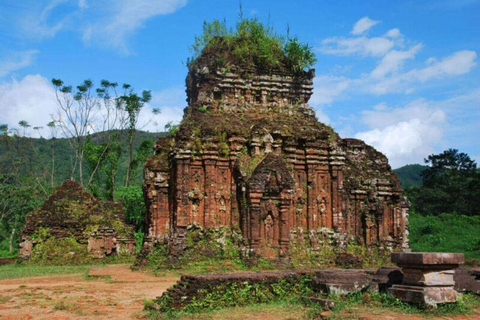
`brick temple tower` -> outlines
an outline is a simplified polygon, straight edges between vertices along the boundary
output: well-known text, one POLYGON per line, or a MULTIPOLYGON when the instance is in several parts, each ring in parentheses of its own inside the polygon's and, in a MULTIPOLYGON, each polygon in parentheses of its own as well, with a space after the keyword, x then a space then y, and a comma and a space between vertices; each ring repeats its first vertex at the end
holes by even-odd
POLYGON ((173 248, 181 248, 189 226, 194 225, 206 228, 231 227, 240 230, 250 249, 259 254, 270 257, 288 257, 289 245, 293 239, 301 237, 314 243, 321 233, 327 231, 347 240, 351 239, 368 246, 380 246, 391 249, 408 249, 408 233, 407 229, 408 203, 402 198, 400 185, 385 156, 363 142, 355 139, 342 139, 328 126, 319 122, 308 102, 312 94, 314 70, 296 73, 280 68, 266 73, 254 68, 244 68, 229 64, 220 67, 210 56, 200 56, 186 78, 188 106, 178 130, 168 137, 159 139, 154 148, 155 154, 146 162, 144 174, 144 192, 147 205, 146 245, 168 238, 173 248))

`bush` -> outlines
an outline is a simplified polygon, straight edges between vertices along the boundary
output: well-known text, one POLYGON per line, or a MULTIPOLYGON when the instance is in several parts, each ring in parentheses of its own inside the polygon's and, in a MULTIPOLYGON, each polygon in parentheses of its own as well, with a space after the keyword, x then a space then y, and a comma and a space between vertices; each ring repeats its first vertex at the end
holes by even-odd
POLYGON ((92 262, 93 258, 88 254, 86 245, 80 244, 73 238, 66 238, 60 239, 50 238, 36 245, 28 263, 46 265, 74 265, 87 264, 92 262))
POLYGON ((287 40, 283 37, 276 34, 270 26, 264 24, 256 18, 248 19, 240 18, 235 29, 227 29, 226 21, 215 20, 211 22, 204 22, 202 35, 196 37, 191 49, 193 57, 188 59, 188 65, 191 69, 196 63, 199 57, 203 54, 218 68, 229 68, 229 63, 247 68, 254 68, 262 72, 269 72, 275 69, 287 69, 295 73, 301 72, 313 66, 316 61, 312 48, 307 44, 300 42, 297 37, 291 38, 287 36, 287 40))

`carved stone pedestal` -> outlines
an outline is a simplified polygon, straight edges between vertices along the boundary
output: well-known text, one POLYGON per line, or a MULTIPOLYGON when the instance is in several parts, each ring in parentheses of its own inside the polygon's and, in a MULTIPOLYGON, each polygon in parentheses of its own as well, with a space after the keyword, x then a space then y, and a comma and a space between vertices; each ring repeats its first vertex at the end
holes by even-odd
POLYGON ((392 253, 391 258, 402 270, 404 276, 402 284, 393 285, 389 290, 391 294, 403 301, 416 303, 427 306, 435 307, 440 303, 449 303, 456 302, 458 294, 454 289, 454 270, 464 263, 464 255, 457 253, 392 253))

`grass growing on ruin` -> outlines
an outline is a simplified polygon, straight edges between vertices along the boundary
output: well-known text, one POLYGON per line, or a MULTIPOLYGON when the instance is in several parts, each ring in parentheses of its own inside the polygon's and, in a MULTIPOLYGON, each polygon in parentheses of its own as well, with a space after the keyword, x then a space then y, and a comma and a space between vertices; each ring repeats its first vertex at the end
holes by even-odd
POLYGON ((171 305, 173 298, 167 294, 155 300, 145 302, 145 309, 148 315, 153 318, 165 317, 182 317, 185 315, 212 312, 216 310, 235 307, 241 307, 259 304, 277 303, 288 304, 299 304, 302 296, 312 295, 311 282, 308 276, 298 279, 282 279, 275 283, 261 282, 252 284, 246 281, 242 283, 221 284, 210 290, 204 289, 198 290, 194 298, 180 310, 173 309, 171 305))
POLYGON ((409 218, 410 241, 411 247, 414 252, 457 252, 465 254, 466 259, 471 260, 480 260, 480 233, 477 231, 480 230, 480 216, 470 216, 444 213, 437 216, 430 215, 424 216, 411 211, 409 218))

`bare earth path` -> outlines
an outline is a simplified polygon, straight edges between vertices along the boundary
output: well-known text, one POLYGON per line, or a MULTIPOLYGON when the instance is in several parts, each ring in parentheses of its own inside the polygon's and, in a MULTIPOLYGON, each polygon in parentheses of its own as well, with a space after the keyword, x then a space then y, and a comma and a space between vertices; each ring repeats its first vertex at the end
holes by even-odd
MULTIPOLYGON (((95 267, 90 269, 89 274, 93 280, 86 280, 84 275, 52 275, 40 277, 0 280, 0 319, 16 320, 37 319, 61 320, 74 319, 136 319, 142 316, 139 312, 143 309, 144 299, 151 299, 160 295, 179 279, 174 277, 158 277, 142 272, 132 272, 128 265, 109 265, 105 267, 95 267)), ((285 307, 252 306, 250 307, 226 309, 211 313, 201 314, 194 314, 184 319, 217 319, 256 320, 299 319, 305 316, 305 311, 302 307, 285 311, 285 307)), ((399 314, 389 310, 373 308, 365 313, 365 309, 342 313, 341 318, 345 319, 420 320, 425 318, 418 315, 411 315, 399 314)), ((480 319, 480 310, 476 309, 473 315, 433 318, 427 319, 471 320, 480 319)))
POLYGON ((30 278, 0 280, 0 319, 58 319, 132 319, 137 318, 143 307, 144 299, 151 299, 162 294, 165 290, 176 282, 179 278, 156 277, 146 273, 131 271, 128 265, 109 265, 105 267, 91 268, 89 275, 98 279, 86 280, 84 275, 54 275, 30 278))

